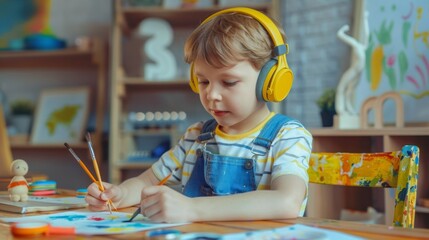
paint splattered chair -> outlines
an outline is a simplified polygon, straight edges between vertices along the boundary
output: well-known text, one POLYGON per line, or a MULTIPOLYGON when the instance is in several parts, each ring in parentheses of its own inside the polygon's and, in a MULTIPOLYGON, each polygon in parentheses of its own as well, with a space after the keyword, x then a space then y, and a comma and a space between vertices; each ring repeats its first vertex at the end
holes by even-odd
POLYGON ((406 145, 400 151, 379 153, 312 153, 308 170, 309 178, 311 183, 347 186, 376 187, 389 188, 396 188, 395 199, 395 207, 393 215, 393 225, 408 228, 414 228, 414 223, 417 188, 419 157, 419 150, 418 146, 406 145))

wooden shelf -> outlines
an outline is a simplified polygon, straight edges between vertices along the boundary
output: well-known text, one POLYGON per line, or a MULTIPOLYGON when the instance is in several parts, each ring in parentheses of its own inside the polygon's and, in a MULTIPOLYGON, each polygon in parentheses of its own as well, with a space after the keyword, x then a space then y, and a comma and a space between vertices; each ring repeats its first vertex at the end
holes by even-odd
MULTIPOLYGON (((14 149, 39 149, 63 149, 66 151, 67 151, 66 147, 62 144, 42 144, 24 143, 11 143, 11 148, 14 149)), ((74 144, 69 144, 72 149, 87 149, 88 147, 86 143, 78 143, 74 144)))
MULTIPOLYGON (((34 50, 12 51, 0 51, 0 69, 10 71, 18 71, 23 70, 29 72, 41 69, 45 72, 62 71, 70 69, 87 71, 89 68, 97 77, 90 77, 94 80, 95 90, 95 106, 93 110, 96 114, 96 125, 93 135, 94 149, 98 157, 102 160, 102 141, 104 119, 106 82, 105 53, 104 43, 98 39, 91 39, 91 44, 90 48, 86 49, 71 47, 63 49, 47 50, 34 50)), ((10 144, 14 155, 22 156, 22 158, 31 158, 30 150, 64 150, 67 155, 66 149, 62 142, 57 144, 33 144, 28 141, 29 136, 15 136, 10 138, 10 144)), ((87 149, 86 143, 82 142, 83 143, 71 144, 72 148, 78 150, 87 149)), ((63 79, 59 78, 54 80, 60 83, 63 79)), ((33 89, 27 89, 29 92, 33 89)), ((32 81, 31 77, 28 81, 32 81)), ((50 156, 50 153, 45 154, 50 156)))
POLYGON ((162 135, 169 136, 171 135, 172 131, 176 131, 172 129, 139 129, 135 130, 123 131, 124 136, 125 135, 140 136, 158 136, 162 135))
POLYGON ((89 50, 83 50, 75 48, 64 48, 66 49, 48 50, 33 50, 11 51, 0 51, 0 59, 23 58, 31 58, 38 57, 36 58, 45 57, 59 57, 80 56, 88 56, 92 54, 92 51, 88 49, 89 50))
MULTIPOLYGON (((10 145, 13 151, 14 150, 35 150, 58 149, 62 149, 66 150, 66 148, 63 143, 51 143, 47 144, 41 143, 31 143, 29 139, 30 139, 30 135, 13 135, 15 136, 10 136, 8 137, 10 145)), ((84 149, 88 149, 88 146, 86 142, 81 142, 77 143, 69 143, 72 149, 77 150, 84 149)), ((97 140, 94 142, 98 142, 97 140)))
POLYGON ((75 48, 65 48, 67 49, 49 50, 39 50, 11 51, 0 51, 0 68, 62 68, 69 67, 67 68, 86 67, 94 67, 99 61, 98 56, 94 49, 83 50, 75 48))
POLYGON ((145 91, 162 90, 160 91, 169 90, 190 90, 189 82, 186 80, 159 81, 146 81, 142 78, 127 78, 124 80, 119 82, 118 88, 123 89, 124 92, 119 96, 126 97, 128 93, 145 91))
POLYGON ((351 136, 349 137, 358 136, 383 136, 387 135, 392 136, 429 136, 429 127, 414 127, 396 128, 392 127, 392 128, 386 127, 388 128, 376 129, 354 129, 346 130, 348 129, 325 128, 315 128, 309 130, 313 136, 321 136, 319 137, 327 136, 331 137, 332 136, 351 136))
POLYGON ((161 86, 176 84, 188 84, 188 80, 186 79, 182 79, 159 81, 149 81, 139 77, 126 77, 122 82, 127 85, 163 85, 161 86))
POLYGON ((417 204, 415 211, 419 213, 429 213, 429 209, 428 207, 418 206, 417 204))
POLYGON ((118 169, 123 170, 141 169, 145 169, 150 168, 152 164, 153 164, 155 160, 154 158, 154 161, 137 162, 121 162, 116 165, 118 169))
POLYGON ((167 81, 147 81, 142 78, 127 78, 121 82, 127 87, 132 87, 132 88, 136 87, 151 88, 163 88, 167 87, 168 88, 185 87, 189 87, 189 83, 188 80, 182 79, 167 81))

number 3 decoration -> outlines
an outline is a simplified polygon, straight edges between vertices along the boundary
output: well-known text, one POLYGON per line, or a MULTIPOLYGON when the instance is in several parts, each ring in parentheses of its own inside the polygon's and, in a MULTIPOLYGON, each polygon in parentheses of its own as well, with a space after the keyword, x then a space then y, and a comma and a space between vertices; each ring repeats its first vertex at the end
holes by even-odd
POLYGON ((150 61, 145 61, 142 67, 142 75, 146 81, 167 80, 171 80, 177 77, 177 67, 175 58, 168 48, 173 43, 173 31, 169 23, 164 20, 156 18, 148 18, 140 23, 138 30, 138 35, 144 37, 150 37, 145 43, 142 49, 142 53, 148 57, 150 61))

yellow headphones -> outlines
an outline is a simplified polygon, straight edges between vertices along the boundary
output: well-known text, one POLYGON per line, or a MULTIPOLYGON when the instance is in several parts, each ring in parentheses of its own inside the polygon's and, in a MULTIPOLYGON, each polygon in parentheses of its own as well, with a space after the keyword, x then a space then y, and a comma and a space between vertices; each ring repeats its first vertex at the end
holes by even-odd
MULTIPOLYGON (((256 94, 259 101, 281 102, 286 97, 291 89, 293 82, 293 74, 287 63, 286 55, 288 51, 288 46, 284 42, 281 34, 277 27, 271 19, 259 11, 253 9, 240 7, 239 7, 222 10, 213 14, 203 21, 200 25, 204 24, 216 16, 226 13, 236 12, 248 15, 257 20, 266 30, 269 34, 275 46, 273 50, 274 58, 270 59, 261 69, 256 86, 256 94)), ((198 80, 194 73, 194 68, 193 63, 191 63, 190 70, 190 80, 189 84, 191 88, 195 93, 199 93, 198 86, 198 80)))

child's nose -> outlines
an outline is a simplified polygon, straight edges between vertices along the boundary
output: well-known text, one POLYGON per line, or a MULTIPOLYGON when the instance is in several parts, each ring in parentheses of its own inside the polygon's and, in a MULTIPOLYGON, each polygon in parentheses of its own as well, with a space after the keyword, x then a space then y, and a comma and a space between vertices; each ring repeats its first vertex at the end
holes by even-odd
POLYGON ((212 84, 208 86, 207 91, 207 99, 210 100, 220 100, 221 98, 221 93, 220 89, 213 84, 212 84))

